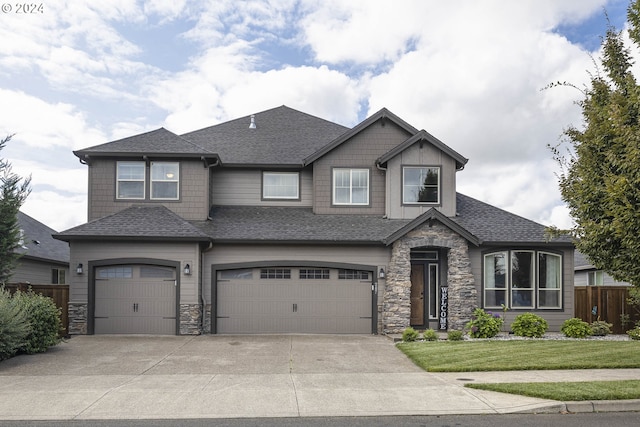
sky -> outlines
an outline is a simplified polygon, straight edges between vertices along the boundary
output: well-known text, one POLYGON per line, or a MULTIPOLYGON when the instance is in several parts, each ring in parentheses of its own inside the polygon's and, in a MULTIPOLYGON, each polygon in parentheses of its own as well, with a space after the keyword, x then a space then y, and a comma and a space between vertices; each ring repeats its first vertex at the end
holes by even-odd
POLYGON ((5 2, 0 10, 0 137, 14 135, 0 155, 11 163, 14 173, 32 177, 32 191, 21 210, 59 232, 83 223, 87 220, 87 166, 80 164, 73 151, 163 127, 180 134, 283 105, 351 127, 385 107, 418 129, 424 129, 470 160, 456 176, 459 192, 546 225, 568 228, 572 223, 558 189, 557 175, 559 168, 547 146, 560 144, 563 130, 570 126, 581 127, 580 90, 564 87, 544 89, 550 83, 564 80, 582 88, 594 71, 608 19, 617 29, 624 30, 627 0, 357 0, 108 0, 50 0, 28 4, 37 6, 25 11, 18 3, 5 2))

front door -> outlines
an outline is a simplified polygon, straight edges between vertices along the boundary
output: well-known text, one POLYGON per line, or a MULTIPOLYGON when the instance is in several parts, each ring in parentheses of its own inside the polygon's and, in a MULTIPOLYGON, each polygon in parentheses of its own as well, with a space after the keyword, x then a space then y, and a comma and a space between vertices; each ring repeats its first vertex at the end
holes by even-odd
POLYGON ((438 318, 438 293, 439 289, 438 282, 439 274, 437 261, 423 260, 412 260, 411 265, 411 284, 410 301, 411 305, 410 324, 413 327, 428 327, 430 321, 436 321, 438 318))

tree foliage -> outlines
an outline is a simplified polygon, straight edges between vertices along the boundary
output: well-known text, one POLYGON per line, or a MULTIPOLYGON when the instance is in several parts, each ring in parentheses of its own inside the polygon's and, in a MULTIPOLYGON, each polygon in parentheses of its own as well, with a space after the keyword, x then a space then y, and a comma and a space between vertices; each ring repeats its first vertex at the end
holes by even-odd
MULTIPOLYGON (((5 283, 10 277, 21 254, 16 251, 20 245, 20 230, 18 222, 18 213, 20 209, 30 192, 30 177, 23 178, 12 172, 11 165, 7 160, 0 158, 0 283, 5 283)), ((10 135, 0 141, 0 151, 4 148, 6 144, 11 139, 10 135)))
MULTIPOLYGON (((582 109, 584 125, 581 129, 570 127, 563 133, 570 145, 570 154, 563 154, 556 147, 553 154, 562 166, 559 182, 562 198, 567 204, 576 226, 570 231, 576 239, 576 247, 590 259, 596 268, 605 270, 618 281, 626 281, 640 287, 640 88, 631 70, 633 64, 630 49, 624 45, 623 33, 609 26, 602 44, 602 54, 599 71, 591 76, 590 84, 584 91, 584 99, 577 103, 582 109)), ((629 36, 634 47, 640 47, 640 0, 636 0, 628 7, 629 36)))

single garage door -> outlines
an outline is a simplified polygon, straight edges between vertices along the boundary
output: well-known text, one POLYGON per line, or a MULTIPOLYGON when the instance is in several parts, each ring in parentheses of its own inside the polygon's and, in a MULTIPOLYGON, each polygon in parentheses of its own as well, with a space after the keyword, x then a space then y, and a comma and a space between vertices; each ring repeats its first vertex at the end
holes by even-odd
POLYGON ((216 333, 234 334, 253 333, 342 333, 349 334, 372 333, 372 273, 368 271, 321 268, 260 268, 219 271, 217 280, 216 333))
POLYGON ((100 267, 96 269, 95 280, 95 297, 94 330, 96 334, 176 334, 176 290, 175 269, 166 267, 139 265, 122 265, 116 266, 100 267))

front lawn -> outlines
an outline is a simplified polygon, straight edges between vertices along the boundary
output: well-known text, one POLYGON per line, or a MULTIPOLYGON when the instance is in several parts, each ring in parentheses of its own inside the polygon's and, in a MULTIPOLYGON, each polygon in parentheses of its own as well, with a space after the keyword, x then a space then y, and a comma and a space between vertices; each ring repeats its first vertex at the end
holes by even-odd
POLYGON ((483 371, 578 369, 605 369, 640 368, 640 341, 558 340, 477 340, 479 341, 443 342, 423 342, 401 343, 396 346, 415 363, 428 372, 460 372, 483 371))
POLYGON ((476 389, 523 395, 531 397, 561 401, 610 400, 640 399, 640 380, 627 380, 623 381, 606 381, 551 383, 553 382, 534 383, 503 383, 481 384, 466 384, 466 387, 476 389))

